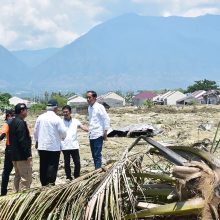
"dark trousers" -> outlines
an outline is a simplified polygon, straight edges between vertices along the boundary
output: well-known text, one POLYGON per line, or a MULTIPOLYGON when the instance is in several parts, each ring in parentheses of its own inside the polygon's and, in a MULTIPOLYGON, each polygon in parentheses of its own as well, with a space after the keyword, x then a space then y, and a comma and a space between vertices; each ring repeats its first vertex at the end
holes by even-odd
POLYGON ((94 161, 95 169, 101 168, 102 164, 102 156, 101 152, 102 152, 103 141, 103 137, 102 136, 96 139, 90 139, 90 146, 92 154, 93 159, 94 161))
POLYGON ((3 170, 2 177, 1 190, 1 194, 2 196, 7 194, 7 190, 9 179, 10 174, 13 168, 13 166, 11 152, 12 151, 10 146, 6 146, 5 153, 4 165, 3 170))
POLYGON ((50 184, 54 185, 56 180, 59 163, 60 153, 60 151, 51 151, 39 150, 40 164, 40 181, 43 187, 49 184, 50 184))
POLYGON ((74 164, 75 168, 74 166, 74 178, 76 178, 80 176, 80 167, 81 169, 80 160, 79 149, 75 149, 73 150, 64 150, 62 151, 64 156, 64 160, 65 168, 66 178, 72 180, 71 172, 70 159, 72 157, 74 164))

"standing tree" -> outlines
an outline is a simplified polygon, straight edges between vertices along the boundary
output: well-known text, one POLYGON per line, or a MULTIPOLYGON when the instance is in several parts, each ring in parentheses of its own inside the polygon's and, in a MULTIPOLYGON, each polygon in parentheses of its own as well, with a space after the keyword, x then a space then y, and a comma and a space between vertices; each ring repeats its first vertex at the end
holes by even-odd
POLYGON ((217 85, 216 81, 213 81, 205 79, 204 80, 194 81, 196 82, 192 85, 187 87, 186 93, 187 92, 191 93, 198 90, 204 90, 206 91, 211 90, 218 89, 219 86, 217 85))
POLYGON ((133 101, 134 93, 133 91, 130 91, 126 92, 126 93, 124 97, 125 98, 125 102, 129 105, 131 105, 133 101))
POLYGON ((49 94, 46 90, 44 94, 45 99, 45 103, 47 103, 49 100, 49 94))
POLYGON ((61 107, 62 107, 67 104, 67 97, 60 92, 56 93, 58 92, 52 92, 50 97, 51 99, 55 99, 58 103, 58 106, 61 107))
POLYGON ((5 109, 5 108, 9 107, 9 100, 12 96, 8 93, 0 93, 0 107, 1 109, 5 109))

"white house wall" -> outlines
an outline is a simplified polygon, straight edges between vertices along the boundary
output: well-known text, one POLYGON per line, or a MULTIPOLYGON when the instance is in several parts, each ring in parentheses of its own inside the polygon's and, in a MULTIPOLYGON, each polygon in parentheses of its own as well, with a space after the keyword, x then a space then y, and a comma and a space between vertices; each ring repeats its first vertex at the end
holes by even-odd
POLYGON ((104 98, 117 99, 123 101, 124 99, 124 98, 115 93, 111 93, 107 94, 107 95, 102 98, 104 98))
POLYGON ((181 99, 185 97, 186 97, 186 95, 178 91, 174 92, 176 93, 173 93, 164 100, 165 101, 165 105, 176 105, 176 102, 181 99))
POLYGON ((28 106, 26 107, 31 107, 34 103, 28 100, 22 99, 18 97, 13 97, 9 99, 9 103, 10 105, 14 105, 14 106, 18 104, 19 103, 24 103, 28 106))
POLYGON ((126 105, 125 104, 125 99, 119 95, 113 92, 109 92, 111 93, 107 93, 106 95, 100 96, 104 99, 102 100, 107 103, 107 100, 115 100, 115 102, 122 103, 121 107, 122 106, 126 105))
POLYGON ((84 98, 80 96, 76 96, 78 95, 74 96, 71 100, 70 98, 67 102, 67 105, 69 105, 73 107, 82 106, 88 105, 87 104, 87 100, 84 98))

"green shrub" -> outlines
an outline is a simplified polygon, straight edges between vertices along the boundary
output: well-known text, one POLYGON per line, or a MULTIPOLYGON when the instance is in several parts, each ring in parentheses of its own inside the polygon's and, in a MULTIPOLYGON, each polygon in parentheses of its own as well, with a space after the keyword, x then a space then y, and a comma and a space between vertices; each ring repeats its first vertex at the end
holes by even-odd
POLYGON ((144 106, 148 108, 152 108, 154 105, 153 101, 149 99, 148 99, 144 101, 144 106))
POLYGON ((39 112, 45 110, 46 110, 46 104, 38 103, 33 105, 32 105, 29 110, 31 110, 29 111, 36 113, 34 112, 39 112))

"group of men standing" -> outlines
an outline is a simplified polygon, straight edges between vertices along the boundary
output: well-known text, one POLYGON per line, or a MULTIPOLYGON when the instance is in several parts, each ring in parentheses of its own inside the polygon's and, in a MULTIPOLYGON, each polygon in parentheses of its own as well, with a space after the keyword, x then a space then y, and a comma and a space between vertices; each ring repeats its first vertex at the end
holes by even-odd
MULTIPOLYGON (((89 138, 92 155, 94 161, 95 169, 101 168, 102 164, 102 153, 103 140, 107 140, 107 131, 110 126, 110 119, 103 105, 99 104, 96 100, 97 96, 96 92, 92 91, 87 91, 86 96, 88 103, 89 123, 88 127, 84 125, 78 120, 71 117, 71 108, 68 104, 62 108, 63 118, 62 120, 57 114, 58 108, 58 104, 56 100, 50 100, 47 105, 47 111, 39 116, 36 121, 34 129, 34 138, 36 142, 36 147, 38 151, 40 164, 39 172, 41 185, 46 186, 50 184, 54 185, 56 180, 60 156, 60 152, 63 151, 66 177, 70 182, 73 178, 71 172, 70 161, 72 157, 75 166, 73 175, 75 179, 80 176, 80 171, 81 167, 80 162, 79 144, 77 138, 77 129, 80 128, 85 131, 89 131, 89 138)), ((6 122, 0 135, 0 140, 6 137, 6 141, 5 158, 2 176, 1 191, 1 195, 6 195, 9 176, 13 168, 15 169, 14 186, 15 191, 17 192, 21 190, 30 188, 32 180, 32 156, 31 145, 32 147, 31 136, 26 121, 24 120, 27 116, 27 107, 24 103, 20 103, 15 106, 15 117, 11 111, 8 115, 6 111, 6 122)))

